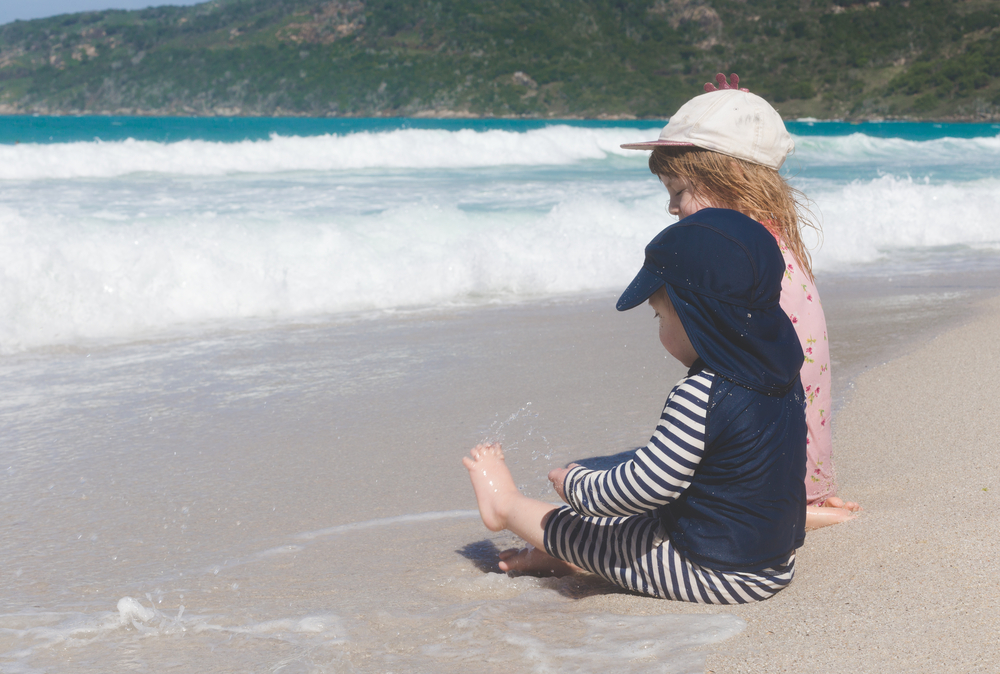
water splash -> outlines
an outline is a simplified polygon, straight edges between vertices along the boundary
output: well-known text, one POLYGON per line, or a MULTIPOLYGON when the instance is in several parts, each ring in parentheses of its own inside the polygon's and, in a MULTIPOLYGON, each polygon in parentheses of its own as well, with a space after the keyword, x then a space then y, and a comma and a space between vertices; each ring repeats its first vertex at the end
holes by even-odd
POLYGON ((539 413, 531 409, 532 403, 527 401, 524 406, 504 418, 500 418, 500 413, 496 414, 496 418, 485 431, 483 443, 499 443, 503 445, 505 455, 509 463, 517 464, 525 454, 521 447, 522 443, 530 448, 528 456, 531 462, 537 462, 540 458, 545 462, 550 462, 552 457, 550 443, 545 435, 538 432, 532 422, 539 417, 539 413), (541 440, 541 447, 538 446, 537 440, 541 440))

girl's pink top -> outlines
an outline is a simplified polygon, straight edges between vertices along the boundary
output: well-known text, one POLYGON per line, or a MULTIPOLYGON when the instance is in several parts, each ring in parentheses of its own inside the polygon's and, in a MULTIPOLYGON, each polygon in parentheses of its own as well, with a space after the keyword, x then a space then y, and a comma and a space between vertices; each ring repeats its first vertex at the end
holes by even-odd
POLYGON ((804 362, 800 374, 807 401, 807 469, 805 480, 808 505, 822 505, 826 499, 836 494, 835 474, 832 459, 832 440, 830 424, 832 400, 829 349, 825 316, 815 284, 801 268, 793 254, 783 242, 776 236, 785 264, 780 300, 780 305, 793 323, 804 353, 804 362))

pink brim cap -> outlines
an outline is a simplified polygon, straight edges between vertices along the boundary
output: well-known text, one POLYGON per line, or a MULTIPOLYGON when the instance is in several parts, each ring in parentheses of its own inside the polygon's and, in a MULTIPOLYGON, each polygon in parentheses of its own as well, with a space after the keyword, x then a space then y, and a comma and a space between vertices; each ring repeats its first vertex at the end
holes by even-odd
POLYGON ((652 149, 656 147, 665 146, 695 147, 694 143, 678 141, 656 140, 642 142, 630 143, 620 145, 621 149, 638 150, 643 150, 652 149))

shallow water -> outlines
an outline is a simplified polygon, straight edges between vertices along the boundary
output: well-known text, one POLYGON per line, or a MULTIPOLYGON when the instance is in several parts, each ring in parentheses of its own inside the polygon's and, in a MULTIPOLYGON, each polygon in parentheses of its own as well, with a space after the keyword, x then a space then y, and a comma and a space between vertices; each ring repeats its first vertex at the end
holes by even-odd
POLYGON ((595 610, 585 599, 619 592, 599 580, 509 578, 495 569, 497 550, 517 543, 510 535, 489 533, 481 525, 460 456, 474 443, 487 438, 504 440, 513 470, 527 492, 545 496, 547 468, 603 446, 621 449, 643 440, 646 423, 621 424, 622 410, 635 398, 646 399, 626 414, 638 420, 655 419, 668 380, 677 377, 651 343, 632 344, 632 334, 653 324, 648 316, 611 325, 605 299, 452 312, 214 334, 207 337, 24 354, 3 359, 0 376, 17 395, 5 399, 0 415, 4 488, 3 589, 7 601, 0 619, 0 659, 5 671, 85 671, 124 667, 198 666, 200 671, 467 671, 473 662, 481 670, 601 672, 625 659, 634 671, 699 671, 705 653, 688 649, 739 632, 742 621, 727 615, 658 615, 665 603, 630 597, 626 615, 595 610), (609 325, 579 340, 571 337, 597 325, 609 325))

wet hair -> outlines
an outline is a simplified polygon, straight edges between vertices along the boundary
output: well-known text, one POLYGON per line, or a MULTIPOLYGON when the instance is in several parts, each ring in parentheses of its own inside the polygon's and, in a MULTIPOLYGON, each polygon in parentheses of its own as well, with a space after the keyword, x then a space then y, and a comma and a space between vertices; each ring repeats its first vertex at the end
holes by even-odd
POLYGON ((777 170, 716 152, 692 147, 661 146, 654 149, 649 159, 649 168, 656 176, 674 176, 688 179, 697 195, 716 206, 738 211, 760 222, 782 240, 812 280, 811 257, 802 240, 801 231, 806 226, 822 233, 807 206, 808 198, 800 191, 790 186, 777 170))

